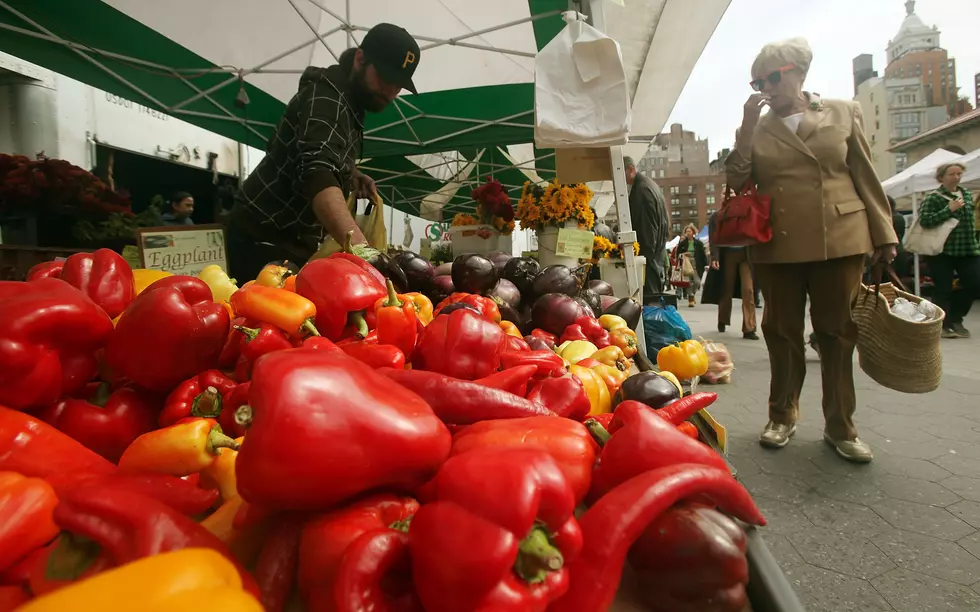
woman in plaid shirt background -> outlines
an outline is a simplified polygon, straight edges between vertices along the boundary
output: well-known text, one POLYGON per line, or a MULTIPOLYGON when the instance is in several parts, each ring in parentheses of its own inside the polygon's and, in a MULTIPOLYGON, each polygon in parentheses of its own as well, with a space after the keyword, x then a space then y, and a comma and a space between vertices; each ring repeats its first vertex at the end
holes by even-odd
POLYGON ((934 302, 946 312, 943 338, 970 338, 970 333, 963 325, 963 319, 968 313, 973 303, 980 295, 980 248, 975 221, 975 205, 970 192, 958 185, 965 169, 962 164, 952 163, 938 167, 936 178, 942 185, 923 200, 918 216, 922 228, 933 228, 951 218, 960 220, 949 235, 942 253, 928 258, 929 269, 934 282, 934 302), (960 290, 953 293, 953 282, 954 272, 959 276, 960 290))

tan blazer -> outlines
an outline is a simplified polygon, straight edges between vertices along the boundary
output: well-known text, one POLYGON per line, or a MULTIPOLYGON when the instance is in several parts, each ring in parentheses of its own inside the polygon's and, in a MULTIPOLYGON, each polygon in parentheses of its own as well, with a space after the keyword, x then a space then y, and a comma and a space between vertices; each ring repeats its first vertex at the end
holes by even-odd
POLYGON ((883 189, 872 165, 859 105, 850 101, 822 100, 815 95, 810 95, 811 104, 806 109, 797 133, 793 133, 772 111, 761 118, 755 133, 751 158, 747 160, 738 150, 731 152, 726 162, 728 185, 737 190, 753 177, 760 193, 771 195, 771 218, 774 236, 769 243, 750 247, 749 258, 757 263, 793 263, 819 261, 872 252, 874 248, 898 242, 891 220, 891 212, 883 189))

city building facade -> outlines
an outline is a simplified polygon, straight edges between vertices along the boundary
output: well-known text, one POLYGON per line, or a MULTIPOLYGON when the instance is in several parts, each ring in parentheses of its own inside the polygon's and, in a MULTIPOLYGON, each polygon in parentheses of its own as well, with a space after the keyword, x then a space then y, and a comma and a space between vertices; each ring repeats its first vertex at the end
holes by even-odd
POLYGON ((898 143, 893 147, 893 151, 906 156, 909 164, 919 161, 937 149, 942 148, 955 153, 963 154, 980 148, 980 108, 952 119, 940 126, 917 135, 912 138, 898 143))

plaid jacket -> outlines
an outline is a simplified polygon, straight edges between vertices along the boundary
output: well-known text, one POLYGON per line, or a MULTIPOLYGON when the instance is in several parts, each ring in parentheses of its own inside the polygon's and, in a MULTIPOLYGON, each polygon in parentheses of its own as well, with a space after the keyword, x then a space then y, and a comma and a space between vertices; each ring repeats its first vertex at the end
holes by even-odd
POLYGON ((947 238, 944 249, 943 254, 955 257, 974 256, 980 255, 980 247, 978 243, 974 218, 974 203, 969 192, 961 187, 960 190, 966 205, 953 212, 949 207, 949 201, 957 197, 941 185, 936 191, 932 192, 923 200, 918 215, 919 222, 923 228, 935 227, 951 218, 957 218, 959 222, 947 238))
POLYGON ((324 230, 311 207, 311 199, 322 190, 332 186, 339 187, 346 194, 350 192, 351 178, 362 146, 364 111, 353 105, 348 74, 339 65, 326 68, 308 67, 301 77, 298 91, 290 101, 267 148, 267 153, 253 173, 247 178, 236 200, 240 225, 257 238, 310 255, 315 252, 324 236, 324 230))

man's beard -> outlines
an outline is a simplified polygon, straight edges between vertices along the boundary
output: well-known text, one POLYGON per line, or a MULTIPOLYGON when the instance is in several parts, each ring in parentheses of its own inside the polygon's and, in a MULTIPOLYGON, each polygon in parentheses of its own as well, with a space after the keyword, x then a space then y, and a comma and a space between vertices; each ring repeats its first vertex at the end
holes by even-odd
POLYGON ((369 112, 381 112, 388 104, 388 100, 382 96, 372 91, 367 85, 366 80, 365 67, 352 71, 352 97, 355 104, 359 107, 369 112))

